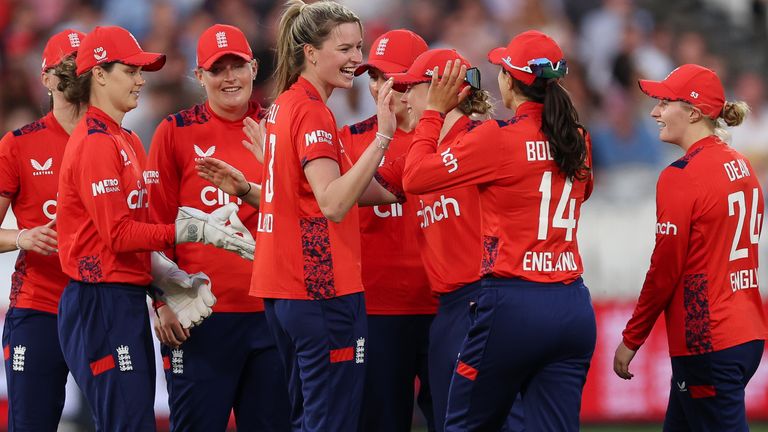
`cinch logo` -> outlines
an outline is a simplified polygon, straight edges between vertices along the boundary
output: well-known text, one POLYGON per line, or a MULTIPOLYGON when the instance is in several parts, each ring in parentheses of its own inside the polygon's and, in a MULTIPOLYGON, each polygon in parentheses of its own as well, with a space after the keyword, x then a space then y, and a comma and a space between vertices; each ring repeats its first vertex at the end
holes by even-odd
POLYGON ((381 39, 378 45, 376 50, 376 54, 377 56, 381 56, 385 54, 385 51, 389 40, 388 38, 384 38, 382 39, 381 39))
POLYGON ((143 177, 145 185, 146 184, 159 184, 160 181, 159 176, 159 171, 155 170, 145 170, 143 173, 143 177))
MULTIPOLYGON (((230 196, 221 190, 213 186, 206 186, 201 190, 200 197, 202 203, 208 206, 215 207, 220 207, 229 203, 231 198, 230 196)), ((235 198, 236 202, 238 206, 242 205, 242 200, 239 198, 235 198)))
POLYGON ((107 51, 102 47, 98 47, 94 49, 94 53, 93 55, 95 59, 98 62, 96 63, 101 62, 107 59, 107 51))
POLYGON ((57 206, 57 201, 53 199, 43 202, 42 209, 43 213, 48 219, 53 220, 55 219, 57 206))
POLYGON ((40 164, 36 159, 30 159, 30 163, 34 169, 33 176, 48 175, 53 175, 53 171, 50 170, 53 161, 51 157, 44 162, 46 163, 40 164))
POLYGON ((430 206, 425 206, 423 201, 420 199, 421 210, 417 211, 417 215, 421 220, 420 224, 421 228, 425 228, 434 223, 450 217, 449 204, 453 211, 453 215, 456 217, 460 217, 460 209, 457 200, 453 198, 447 198, 443 195, 440 195, 440 200, 435 202, 430 206))
POLYGON ((199 156, 194 160, 197 161, 205 157, 209 157, 213 155, 215 153, 216 147, 215 145, 210 147, 210 148, 205 151, 202 150, 198 145, 194 144, 194 150, 197 156, 199 156))
POLYGON ((389 206, 389 210, 382 210, 388 207, 380 205, 373 206, 373 210, 375 215, 381 218, 394 217, 403 217, 403 209, 401 204, 397 203, 393 203, 389 206))
POLYGON ((223 48, 228 46, 228 42, 226 34, 224 31, 220 31, 215 34, 217 46, 219 48, 223 48))
POLYGON ((439 154, 442 156, 442 159, 445 166, 449 168, 447 173, 452 173, 458 169, 458 162, 454 155, 450 152, 450 148, 448 148, 439 154))
POLYGON ((107 179, 101 180, 92 184, 92 191, 94 197, 98 195, 107 193, 116 192, 120 192, 119 184, 119 180, 112 178, 114 179, 107 179))
POLYGON ((691 97, 695 99, 697 99, 699 96, 700 95, 696 92, 694 91, 693 90, 690 94, 691 97))
POLYGON ((656 223, 656 234, 667 235, 677 235, 678 230, 676 226, 670 222, 666 222, 662 223, 656 223))
POLYGON ((305 133, 305 145, 308 146, 315 143, 321 142, 333 145, 333 136, 331 133, 324 130, 317 130, 310 133, 305 133))
POLYGON ((75 48, 80 46, 80 41, 79 37, 77 33, 69 33, 68 36, 69 42, 72 48, 75 48))
POLYGON ((130 210, 134 210, 143 207, 148 209, 148 194, 147 189, 143 188, 140 182, 136 181, 137 189, 129 191, 126 202, 130 210))

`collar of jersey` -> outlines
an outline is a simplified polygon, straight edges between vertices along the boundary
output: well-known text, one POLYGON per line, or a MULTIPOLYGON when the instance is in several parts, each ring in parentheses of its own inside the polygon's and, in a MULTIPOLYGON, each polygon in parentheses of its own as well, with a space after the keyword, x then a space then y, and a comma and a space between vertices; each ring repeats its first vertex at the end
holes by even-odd
POLYGON ((468 116, 464 115, 460 116, 451 128, 446 134, 438 145, 448 145, 452 143, 456 138, 458 134, 465 130, 470 120, 468 116))
POLYGON ((115 134, 120 132, 121 126, 111 117, 106 113, 97 107, 90 105, 87 111, 86 116, 96 117, 105 122, 107 126, 109 132, 115 134))
POLYGON ((541 103, 529 101, 525 101, 517 107, 515 113, 515 117, 523 115, 533 116, 534 115, 540 117, 543 110, 543 104, 541 103))
POLYGON ((309 92, 319 100, 322 101, 322 98, 319 92, 312 83, 301 76, 300 75, 294 85, 299 85, 306 89, 309 92))
POLYGON ((62 135, 70 136, 64 129, 55 117, 52 110, 44 117, 44 122, 53 130, 57 133, 64 134, 62 135))
POLYGON ((245 115, 241 118, 237 120, 228 120, 223 118, 216 114, 210 105, 208 99, 204 103, 204 107, 207 113, 222 123, 232 125, 238 128, 243 128, 243 120, 247 117, 251 117, 258 121, 259 120, 257 117, 260 111, 261 107, 259 103, 255 101, 249 100, 248 104, 248 108, 245 115))
POLYGON ((698 148, 707 146, 718 145, 727 145, 721 141, 720 138, 715 135, 710 135, 703 138, 691 145, 686 152, 686 156, 698 148))

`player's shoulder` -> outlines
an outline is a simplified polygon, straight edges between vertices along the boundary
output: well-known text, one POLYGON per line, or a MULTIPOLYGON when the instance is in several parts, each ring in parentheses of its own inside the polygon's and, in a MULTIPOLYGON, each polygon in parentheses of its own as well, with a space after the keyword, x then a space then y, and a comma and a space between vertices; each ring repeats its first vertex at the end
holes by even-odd
POLYGON ((37 139, 41 132, 48 130, 48 127, 45 121, 45 118, 41 118, 25 125, 8 133, 17 140, 37 139))
POLYGON ((169 127, 179 128, 188 127, 196 125, 204 125, 211 120, 211 116, 205 104, 198 104, 191 107, 167 116, 165 120, 165 127, 171 126, 169 127))
POLYGON ((373 131, 377 129, 377 117, 378 116, 374 115, 366 119, 351 125, 349 127, 350 134, 355 135, 361 135, 373 131))

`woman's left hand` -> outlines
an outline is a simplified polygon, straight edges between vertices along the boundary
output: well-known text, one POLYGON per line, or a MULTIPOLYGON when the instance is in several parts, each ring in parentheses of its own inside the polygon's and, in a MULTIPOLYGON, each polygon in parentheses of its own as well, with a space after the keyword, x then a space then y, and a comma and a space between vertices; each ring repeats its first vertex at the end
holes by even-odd
POLYGON ((470 93, 471 87, 467 86, 463 89, 460 88, 465 84, 466 70, 468 69, 458 60, 447 62, 442 77, 438 78, 439 70, 437 66, 433 71, 432 78, 428 92, 426 109, 440 112, 444 114, 456 108, 470 93))
POLYGON ((224 192, 230 195, 241 196, 247 192, 250 187, 248 182, 243 173, 225 162, 208 156, 197 161, 196 168, 199 176, 215 185, 224 192))
POLYGON ((622 342, 619 345, 616 350, 614 358, 614 372, 621 378, 627 380, 631 379, 634 375, 629 372, 629 365, 637 352, 630 349, 622 342))

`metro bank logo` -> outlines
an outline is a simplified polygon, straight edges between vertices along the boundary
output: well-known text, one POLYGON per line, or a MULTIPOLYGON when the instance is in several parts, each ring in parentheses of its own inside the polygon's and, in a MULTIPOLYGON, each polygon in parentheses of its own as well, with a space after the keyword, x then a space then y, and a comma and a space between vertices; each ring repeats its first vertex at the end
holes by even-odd
POLYGON ((120 191, 119 185, 119 181, 113 178, 111 179, 107 179, 101 180, 97 182, 92 183, 92 192, 94 197, 102 194, 120 191))
POLYGON ((333 143, 333 134, 327 131, 323 130, 317 130, 309 133, 305 133, 305 144, 307 147, 313 144, 320 142, 326 143, 332 145, 333 143))

